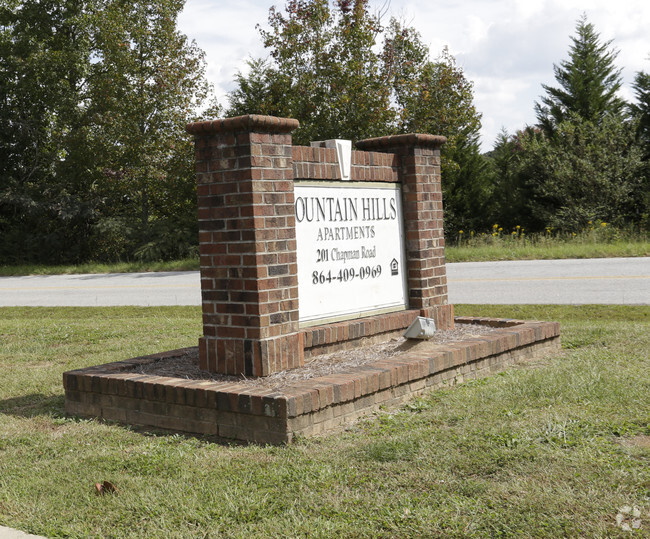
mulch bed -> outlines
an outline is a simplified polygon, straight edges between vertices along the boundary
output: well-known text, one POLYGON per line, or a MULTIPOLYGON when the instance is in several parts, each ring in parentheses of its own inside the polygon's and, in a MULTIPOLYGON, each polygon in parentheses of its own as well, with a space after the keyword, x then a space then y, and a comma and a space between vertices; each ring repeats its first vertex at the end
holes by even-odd
POLYGON ((493 332, 494 328, 488 326, 475 324, 457 324, 455 329, 435 332, 434 336, 426 340, 406 339, 402 337, 383 343, 365 346, 350 350, 341 351, 320 355, 310 359, 305 366, 273 374, 267 377, 249 378, 216 374, 201 370, 199 366, 198 348, 180 356, 163 359, 134 368, 137 373, 195 380, 210 380, 218 382, 242 383, 255 387, 263 387, 273 389, 289 386, 294 382, 339 373, 343 373, 353 368, 377 361, 385 360, 418 347, 433 344, 443 344, 463 341, 493 332))

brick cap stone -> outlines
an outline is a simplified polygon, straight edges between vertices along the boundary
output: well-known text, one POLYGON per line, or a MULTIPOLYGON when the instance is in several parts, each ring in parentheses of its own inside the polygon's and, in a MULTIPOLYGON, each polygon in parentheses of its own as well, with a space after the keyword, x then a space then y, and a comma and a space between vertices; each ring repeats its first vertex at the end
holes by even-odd
POLYGON ((203 135, 215 133, 244 132, 290 133, 299 127, 299 123, 297 119, 260 115, 246 115, 242 116, 199 122, 190 123, 185 127, 188 133, 196 135, 203 135))
POLYGON ((387 136, 367 139, 356 142, 356 147, 361 150, 375 150, 400 147, 416 147, 439 148, 447 141, 446 137, 438 135, 422 134, 411 133, 413 134, 407 134, 387 136))

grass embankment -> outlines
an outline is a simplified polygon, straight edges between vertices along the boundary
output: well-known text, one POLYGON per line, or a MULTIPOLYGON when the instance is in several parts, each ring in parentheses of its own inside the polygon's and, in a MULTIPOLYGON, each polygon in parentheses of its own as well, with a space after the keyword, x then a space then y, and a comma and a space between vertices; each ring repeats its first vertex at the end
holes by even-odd
POLYGON ((199 270, 199 258, 190 258, 176 261, 156 262, 134 262, 100 263, 89 262, 84 264, 74 265, 0 265, 0 276, 45 275, 120 273, 151 272, 178 271, 194 271, 199 270))
POLYGON ((454 240, 447 243, 446 258, 448 262, 551 259, 634 257, 650 256, 650 242, 646 233, 619 229, 598 221, 580 233, 558 233, 549 228, 543 233, 528 234, 520 226, 508 233, 495 224, 490 232, 477 234, 459 231, 454 240))
POLYGON ((602 306, 457 306, 457 313, 553 320, 563 323, 563 353, 486 379, 434 392, 399 409, 385 410, 341 434, 299 441, 289 447, 229 446, 177 435, 141 433, 121 426, 64 418, 61 373, 66 370, 194 344, 200 331, 200 309, 193 307, 147 308, 4 308, 0 312, 0 523, 43 535, 121 537, 439 536, 486 537, 490 536, 587 537, 624 535, 615 518, 631 525, 633 507, 641 509, 641 533, 650 529, 650 308, 602 306), (118 495, 95 496, 93 483, 109 479, 121 489, 118 495), (618 512, 629 505, 630 514, 618 512))
POLYGON ((645 257, 650 256, 650 242, 627 242, 587 244, 569 243, 558 243, 554 245, 516 243, 504 241, 490 245, 465 246, 465 245, 446 247, 446 262, 455 262, 500 261, 513 260, 539 260, 562 259, 609 258, 618 257, 645 257))

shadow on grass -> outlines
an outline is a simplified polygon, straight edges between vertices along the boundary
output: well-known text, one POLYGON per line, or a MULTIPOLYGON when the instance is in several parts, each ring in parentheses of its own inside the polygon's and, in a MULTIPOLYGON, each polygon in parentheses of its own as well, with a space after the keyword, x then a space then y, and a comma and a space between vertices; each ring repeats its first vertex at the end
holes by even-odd
MULTIPOLYGON (((40 416, 46 416, 56 419, 65 419, 74 421, 85 419, 74 415, 65 414, 65 395, 46 396, 38 393, 33 393, 26 395, 0 400, 0 414, 23 418, 32 418, 40 416)), ((99 423, 116 426, 146 437, 172 436, 189 439, 195 439, 205 443, 220 445, 225 447, 257 445, 251 442, 242 441, 207 435, 193 435, 182 432, 139 425, 129 425, 108 420, 96 419, 99 423)))
POLYGON ((0 400, 0 413, 18 417, 29 418, 41 415, 47 415, 55 417, 65 417, 64 407, 65 403, 64 395, 47 396, 38 393, 31 394, 0 400))
MULTIPOLYGON (((28 419, 43 416, 55 419, 64 419, 72 421, 87 421, 83 418, 65 413, 65 395, 48 396, 36 393, 0 400, 0 415, 5 415, 28 419)), ((138 425, 127 425, 122 423, 100 419, 94 419, 99 423, 118 427, 145 437, 173 437, 198 440, 204 443, 219 445, 225 447, 234 447, 256 445, 248 442, 207 435, 193 435, 182 432, 138 425)))

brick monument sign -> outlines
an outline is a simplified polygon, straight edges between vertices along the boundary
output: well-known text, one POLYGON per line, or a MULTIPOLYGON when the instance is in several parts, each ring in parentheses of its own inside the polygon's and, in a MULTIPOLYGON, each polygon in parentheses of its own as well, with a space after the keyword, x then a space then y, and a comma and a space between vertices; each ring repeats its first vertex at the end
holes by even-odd
POLYGON ((440 164, 440 150, 444 137, 414 134, 362 140, 353 152, 349 141, 320 141, 308 147, 292 146, 291 134, 298 126, 297 120, 251 115, 191 124, 186 129, 195 136, 200 243, 203 335, 195 346, 64 372, 65 413, 147 427, 265 443, 287 443, 297 435, 307 436, 338 429, 379 408, 397 404, 437 387, 487 375, 515 362, 555 353, 560 348, 560 328, 558 323, 454 316, 447 299, 440 164), (428 331, 434 322, 437 329, 467 328, 467 338, 439 343, 432 339, 398 341, 391 357, 372 356, 359 365, 347 364, 318 375, 319 355, 357 349, 362 356, 376 344, 400 337, 421 316, 428 331), (195 366, 197 362, 202 374, 170 374, 165 365, 195 366), (270 376, 296 367, 293 373, 270 376))
POLYGON ((337 150, 319 145, 310 147, 292 146, 291 132, 300 125, 294 119, 250 115, 191 124, 186 128, 195 138, 199 214, 203 332, 199 347, 201 368, 215 373, 252 376, 261 376, 304 365, 305 347, 339 345, 404 329, 418 316, 433 318, 439 330, 453 327, 453 307, 448 304, 444 251, 443 216, 439 153, 445 137, 413 134, 383 137, 360 141, 350 155, 349 181, 344 181, 337 150), (297 228, 308 230, 301 243, 297 228), (347 305, 338 308, 337 297, 347 305), (355 303, 368 304, 355 310, 355 303))

